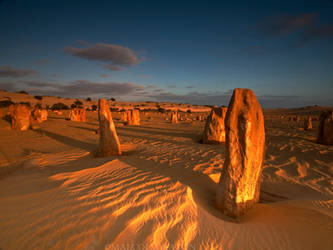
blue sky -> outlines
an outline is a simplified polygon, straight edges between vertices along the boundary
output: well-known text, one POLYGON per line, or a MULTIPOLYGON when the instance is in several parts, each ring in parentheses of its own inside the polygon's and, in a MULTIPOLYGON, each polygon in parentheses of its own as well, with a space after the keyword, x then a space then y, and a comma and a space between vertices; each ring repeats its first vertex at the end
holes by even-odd
POLYGON ((239 87, 253 89, 264 107, 296 107, 308 105, 318 105, 333 106, 333 0, 273 1, 184 1, 28 1, 0 0, 0 89, 15 91, 23 89, 35 94, 77 97, 114 97, 118 100, 134 100, 168 101, 201 104, 227 105, 232 89, 239 87))

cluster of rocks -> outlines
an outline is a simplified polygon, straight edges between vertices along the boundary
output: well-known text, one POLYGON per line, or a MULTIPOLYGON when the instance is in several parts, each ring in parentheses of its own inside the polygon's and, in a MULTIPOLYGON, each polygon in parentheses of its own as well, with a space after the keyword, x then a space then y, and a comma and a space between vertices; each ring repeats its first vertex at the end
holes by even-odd
POLYGON ((29 129, 31 120, 31 111, 30 107, 24 104, 14 104, 9 107, 9 111, 11 119, 11 127, 12 129, 24 131, 29 129))
POLYGON ((170 121, 172 122, 170 123, 177 124, 178 122, 178 112, 173 112, 171 115, 170 121))
POLYGON ((227 108, 225 107, 219 107, 217 108, 212 108, 211 112, 206 121, 206 122, 202 138, 202 142, 205 144, 218 144, 224 142, 225 142, 225 125, 224 125, 226 113, 227 113, 227 108))
MULTIPOLYGON (((202 139, 202 143, 213 144, 219 144, 225 142, 225 159, 216 193, 215 204, 217 208, 227 215, 233 217, 239 217, 248 211, 253 205, 259 201, 261 179, 265 149, 265 137, 264 116, 260 105, 253 91, 249 89, 234 89, 228 108, 224 107, 213 108, 206 121, 202 139)), ((98 104, 99 134, 99 138, 98 155, 103 157, 122 154, 119 140, 108 103, 105 99, 100 99, 98 104)), ((31 126, 32 121, 41 122, 47 120, 47 111, 36 107, 32 110, 27 105, 21 104, 10 105, 9 110, 13 129, 26 130, 31 126)), ((328 111, 320 117, 319 131, 317 141, 322 144, 333 145, 333 111, 328 111)), ((140 125, 140 110, 130 109, 122 113, 122 119, 129 125, 140 125)), ((82 108, 73 108, 70 113, 70 121, 86 122, 86 110, 82 108)), ((304 130, 312 130, 312 120, 310 116, 304 120, 304 130)), ((170 119, 171 123, 178 123, 179 116, 177 112, 172 112, 170 119)), ((296 116, 295 121, 300 122, 300 117, 296 116)), ((200 121, 203 117, 199 116, 196 119, 200 121)))
POLYGON ((128 109, 123 116, 123 118, 126 122, 127 125, 131 125, 138 126, 140 125, 140 111, 136 109, 128 109))
POLYGON ((32 111, 32 115, 34 119, 37 123, 42 123, 42 122, 47 120, 48 116, 48 114, 47 110, 39 108, 40 107, 34 107, 36 108, 32 111))
POLYGON ((79 122, 86 122, 86 109, 82 108, 75 108, 71 109, 69 116, 69 120, 79 122))
POLYGON ((47 110, 42 109, 36 106, 33 110, 28 105, 24 104, 14 104, 9 107, 9 113, 11 120, 11 128, 15 130, 19 130, 23 131, 27 130, 31 127, 33 127, 37 124, 47 120, 48 114, 47 110))

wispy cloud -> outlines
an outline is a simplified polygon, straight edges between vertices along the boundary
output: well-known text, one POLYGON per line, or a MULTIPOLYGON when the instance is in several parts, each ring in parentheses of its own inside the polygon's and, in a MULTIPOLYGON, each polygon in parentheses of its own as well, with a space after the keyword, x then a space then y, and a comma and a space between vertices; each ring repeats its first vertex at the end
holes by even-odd
MULTIPOLYGON (((212 92, 190 92, 183 94, 165 91, 165 89, 131 83, 105 82, 105 83, 86 81, 88 80, 79 80, 64 84, 51 82, 29 81, 23 81, 22 80, 15 82, 0 82, 0 89, 3 89, 13 91, 25 90, 32 94, 45 95, 50 95, 76 98, 91 97, 96 98, 103 97, 107 98, 112 96, 119 100, 134 101, 148 101, 167 102, 186 103, 204 105, 223 105, 227 106, 232 95, 233 90, 212 92)), ((328 106, 333 105, 332 100, 322 100, 318 99, 312 100, 296 95, 275 95, 268 94, 264 95, 256 95, 263 108, 284 107, 298 107, 317 104, 328 106)))
POLYGON ((104 68, 115 71, 123 70, 124 67, 128 67, 136 65, 141 62, 144 58, 143 57, 139 58, 132 50, 128 48, 123 46, 103 43, 97 43, 89 46, 87 43, 85 48, 65 47, 64 51, 74 56, 89 60, 103 62, 105 63, 104 68))
POLYGON ((285 15, 275 16, 270 18, 263 23, 262 22, 260 31, 261 30, 262 34, 269 36, 284 36, 299 30, 305 28, 312 26, 315 23, 317 15, 314 13, 303 13, 305 14, 293 15, 285 15))
MULTIPOLYGON (((282 37, 293 34, 297 34, 298 45, 304 45, 306 42, 317 39, 322 39, 333 38, 333 24, 322 24, 319 19, 316 13, 302 13, 304 14, 292 15, 283 15, 272 17, 264 21, 260 26, 260 33, 268 37, 282 37)), ((254 53, 257 50, 254 46, 254 53)), ((249 53, 252 49, 250 48, 249 53)))
POLYGON ((164 92, 164 89, 158 88, 159 89, 154 89, 153 92, 164 92))
POLYGON ((303 43, 311 40, 318 39, 332 38, 333 36, 333 24, 330 24, 326 25, 318 27, 311 27, 305 31, 301 39, 301 43, 302 41, 303 43))
POLYGON ((41 60, 37 60, 36 63, 37 64, 46 64, 50 62, 50 60, 48 59, 39 59, 41 60))
POLYGON ((9 66, 2 66, 4 67, 0 67, 0 77, 6 77, 15 78, 24 77, 29 75, 33 75, 37 73, 33 70, 19 69, 15 69, 9 66))
POLYGON ((16 90, 15 85, 15 83, 11 82, 0 82, 0 90, 3 90, 12 91, 16 90))
POLYGON ((266 52, 265 48, 263 46, 251 45, 253 46, 249 46, 244 49, 244 52, 247 54, 253 55, 257 56, 264 55, 266 52))
POLYGON ((100 77, 102 78, 106 78, 110 76, 106 74, 105 74, 101 74, 100 77))
POLYGON ((88 80, 78 80, 73 82, 65 84, 55 83, 51 82, 29 81, 19 81, 18 84, 25 87, 28 91, 33 93, 45 95, 51 95, 70 97, 81 97, 93 95, 96 96, 110 95, 119 96, 129 95, 134 93, 137 91, 144 90, 145 86, 127 82, 129 83, 108 82, 104 83, 87 81, 88 80))
POLYGON ((215 93, 206 93, 192 92, 184 94, 177 94, 170 92, 163 92, 159 93, 155 93, 146 96, 156 101, 165 102, 177 102, 182 103, 203 104, 201 105, 212 104, 224 105, 228 104, 229 98, 230 100, 231 95, 227 95, 223 93, 219 92, 215 93))
POLYGON ((112 71, 120 71, 124 70, 124 67, 117 65, 108 64, 103 66, 105 67, 103 68, 111 70, 112 71))

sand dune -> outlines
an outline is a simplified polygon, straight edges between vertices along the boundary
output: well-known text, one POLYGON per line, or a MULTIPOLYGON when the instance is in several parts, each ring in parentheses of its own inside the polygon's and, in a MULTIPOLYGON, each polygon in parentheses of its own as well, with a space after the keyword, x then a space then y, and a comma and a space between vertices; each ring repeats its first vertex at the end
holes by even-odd
POLYGON ((6 168, 0 179, 0 248, 5 249, 333 249, 333 147, 315 143, 317 122, 312 131, 302 131, 296 123, 274 117, 274 111, 269 111, 266 115, 266 156, 260 202, 247 215, 235 220, 224 216, 214 208, 215 189, 224 160, 224 145, 206 145, 198 143, 205 122, 196 121, 191 123, 187 121, 172 124, 159 114, 151 112, 149 119, 142 115, 140 127, 120 126, 118 113, 114 114, 118 134, 122 146, 123 156, 99 158, 95 155, 99 136, 94 133, 98 126, 96 113, 87 112, 87 123, 78 123, 64 120, 66 113, 61 116, 53 115, 36 130, 21 132, 9 130, 5 121, 1 121, 1 168, 6 168))

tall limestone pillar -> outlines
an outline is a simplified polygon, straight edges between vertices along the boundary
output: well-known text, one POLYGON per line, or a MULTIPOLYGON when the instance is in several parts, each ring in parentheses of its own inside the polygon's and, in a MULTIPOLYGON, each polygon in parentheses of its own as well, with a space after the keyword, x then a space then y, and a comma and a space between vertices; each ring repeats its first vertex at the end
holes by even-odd
POLYGON ((112 118, 111 112, 107 102, 105 99, 99 99, 99 114, 98 112, 99 120, 99 128, 100 132, 99 143, 99 151, 97 155, 102 156, 121 155, 121 149, 119 141, 114 124, 112 118))
POLYGON ((249 89, 235 89, 229 105, 225 120, 226 136, 226 157, 222 171, 216 195, 216 207, 225 214, 232 217, 237 217, 245 213, 252 206, 259 201, 261 173, 262 171, 265 147, 265 138, 264 119, 262 110, 257 100, 253 91, 249 89))

